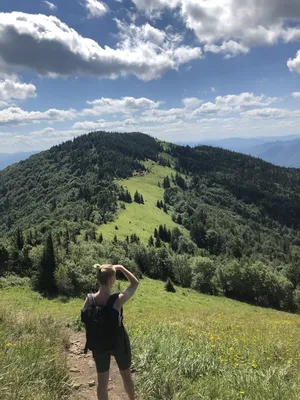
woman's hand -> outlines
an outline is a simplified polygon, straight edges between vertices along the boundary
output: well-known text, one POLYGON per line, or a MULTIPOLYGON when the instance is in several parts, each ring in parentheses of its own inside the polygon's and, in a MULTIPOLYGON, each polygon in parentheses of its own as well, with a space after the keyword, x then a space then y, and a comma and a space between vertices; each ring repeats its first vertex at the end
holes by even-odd
POLYGON ((114 265, 115 270, 118 271, 122 271, 124 268, 124 266, 122 265, 114 265))

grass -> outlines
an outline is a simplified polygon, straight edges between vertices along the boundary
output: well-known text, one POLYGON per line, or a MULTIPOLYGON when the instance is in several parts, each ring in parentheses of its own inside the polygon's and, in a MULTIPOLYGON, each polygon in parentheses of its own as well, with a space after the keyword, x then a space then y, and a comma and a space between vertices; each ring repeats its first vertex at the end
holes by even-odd
MULTIPOLYGON (((299 316, 256 307, 223 298, 212 297, 199 294, 189 289, 176 288, 176 293, 169 293, 164 290, 164 283, 147 279, 143 279, 137 293, 125 307, 125 320, 132 342, 137 383, 140 399, 149 400, 163 399, 174 400, 236 400, 240 399, 255 400, 295 400, 299 398, 300 386, 300 320, 299 316)), ((70 323, 78 317, 82 303, 82 299, 75 299, 63 304, 57 300, 46 300, 26 288, 5 289, 1 291, 1 309, 5 309, 9 306, 19 308, 37 321, 42 321, 45 315, 58 324, 70 323)), ((24 354, 23 365, 27 365, 27 359, 24 354)), ((5 368, 0 368, 1 377, 5 368)), ((6 399, 10 398, 1 396, 0 388, 0 397, 6 399)))
POLYGON ((157 200, 163 200, 164 193, 164 189, 158 186, 158 182, 162 183, 164 177, 173 173, 175 175, 176 171, 168 167, 167 168, 150 161, 145 163, 147 172, 136 175, 130 179, 118 181, 119 184, 128 189, 131 194, 132 199, 136 190, 143 196, 145 204, 141 205, 134 202, 130 204, 126 204, 126 210, 119 209, 116 220, 100 227, 98 233, 102 232, 104 239, 112 240, 116 234, 117 238, 122 240, 134 233, 138 235, 143 243, 148 243, 149 237, 153 235, 154 229, 161 225, 166 225, 167 229, 172 229, 177 226, 185 233, 184 229, 172 221, 170 209, 167 214, 156 206, 157 200), (117 225, 118 229, 114 229, 117 225))
MULTIPOLYGON (((17 308, 11 304, 1 302, 0 307, 0 400, 60 400, 69 399, 71 385, 69 379, 67 366, 63 355, 64 351, 64 346, 67 345, 67 341, 61 330, 60 324, 51 316, 47 316, 41 317, 17 308)), ((31 303, 33 303, 28 290, 25 289, 26 296, 29 296, 31 303)))

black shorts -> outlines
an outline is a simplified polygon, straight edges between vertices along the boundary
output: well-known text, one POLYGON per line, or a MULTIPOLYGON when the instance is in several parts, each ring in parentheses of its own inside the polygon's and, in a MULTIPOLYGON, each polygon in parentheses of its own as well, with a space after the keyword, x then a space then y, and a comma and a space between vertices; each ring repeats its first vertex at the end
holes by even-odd
POLYGON ((131 348, 129 338, 127 333, 125 329, 124 329, 121 336, 116 345, 115 349, 112 351, 97 350, 93 350, 93 356, 96 364, 97 372, 102 373, 109 371, 110 365, 111 355, 115 358, 118 367, 121 371, 125 371, 131 367, 131 348))

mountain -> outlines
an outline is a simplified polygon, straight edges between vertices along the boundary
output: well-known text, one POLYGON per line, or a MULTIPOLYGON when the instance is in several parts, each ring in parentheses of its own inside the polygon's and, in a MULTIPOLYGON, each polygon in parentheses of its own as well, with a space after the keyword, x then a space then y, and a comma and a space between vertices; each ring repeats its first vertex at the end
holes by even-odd
POLYGON ((252 147, 248 148, 244 148, 241 152, 257 157, 276 165, 283 166, 287 167, 300 168, 300 139, 295 140, 283 141, 278 141, 269 143, 265 143, 252 147))
POLYGON ((57 283, 43 281, 43 290, 50 284, 62 294, 77 295, 90 289, 94 278, 88 266, 98 262, 124 263, 138 274, 144 274, 152 278, 164 280, 168 278, 185 287, 192 287, 204 293, 219 294, 256 304, 289 310, 298 309, 298 284, 300 287, 300 171, 276 166, 247 155, 209 146, 186 147, 158 141, 151 137, 140 133, 121 133, 92 132, 33 156, 0 172, 0 274, 8 272, 31 277, 36 287, 41 290, 39 274, 50 264, 57 283))
POLYGON ((230 150, 233 151, 238 152, 260 158, 275 165, 294 168, 299 168, 300 164, 300 141, 299 136, 293 135, 278 137, 241 138, 230 138, 215 140, 198 142, 180 143, 194 147, 200 144, 212 146, 230 150))
POLYGON ((24 160, 28 158, 32 155, 38 153, 36 152, 24 152, 20 153, 0 153, 0 170, 1 170, 12 164, 16 163, 22 160, 24 160))

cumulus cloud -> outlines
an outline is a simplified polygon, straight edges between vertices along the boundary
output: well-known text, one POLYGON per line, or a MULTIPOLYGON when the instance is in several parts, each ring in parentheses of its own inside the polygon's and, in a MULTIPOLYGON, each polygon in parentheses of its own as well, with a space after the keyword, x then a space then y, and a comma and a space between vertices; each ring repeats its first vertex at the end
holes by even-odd
POLYGON ((296 110, 292 111, 287 109, 271 108, 262 108, 264 109, 259 109, 249 110, 245 112, 244 111, 241 115, 246 117, 258 119, 274 119, 293 118, 299 118, 300 116, 300 110, 296 110))
POLYGON ((35 123, 39 123, 44 121, 48 121, 55 122, 69 120, 76 118, 76 113, 74 109, 64 110, 50 109, 44 112, 38 111, 26 111, 18 107, 10 107, 0 111, 0 126, 18 125, 23 124, 35 123))
POLYGON ((246 92, 238 95, 217 96, 214 103, 210 102, 205 103, 201 105, 198 109, 194 110, 191 116, 194 117, 204 114, 216 114, 218 113, 227 114, 235 112, 240 112, 246 109, 257 107, 265 107, 279 100, 277 97, 268 97, 262 94, 258 96, 253 93, 246 92))
POLYGON ((48 7, 51 11, 55 11, 57 8, 58 7, 54 4, 46 0, 44 0, 43 3, 46 7, 48 7))
POLYGON ((155 102, 149 99, 145 98, 122 97, 122 99, 102 98, 92 101, 86 102, 94 107, 88 109, 84 109, 82 112, 83 115, 98 115, 109 114, 124 113, 124 114, 136 112, 141 110, 150 109, 156 108, 160 106, 161 102, 155 102))
POLYGON ((300 99, 300 92, 293 92, 292 95, 295 99, 300 99))
POLYGON ((202 50, 198 47, 180 46, 170 40, 167 34, 147 24, 137 28, 134 24, 127 25, 117 21, 120 32, 118 46, 114 49, 107 46, 103 48, 94 40, 85 38, 54 16, 37 15, 14 12, 12 13, 0 13, 0 64, 16 71, 30 70, 45 76, 89 75, 104 78, 115 78, 132 74, 143 80, 149 80, 157 78, 170 69, 177 69, 180 65, 202 57, 202 50), (26 48, 26 52, 21 50, 26 48))
POLYGON ((195 34, 200 42, 205 44, 205 50, 216 53, 223 53, 230 57, 241 53, 247 53, 250 48, 259 45, 272 45, 281 40, 285 42, 289 42, 300 38, 300 28, 289 23, 300 20, 300 2, 297 0, 269 0, 216 0, 212 1, 202 0, 132 0, 140 11, 151 12, 168 8, 179 7, 181 17, 187 28, 191 29, 195 34))
POLYGON ((296 57, 293 59, 289 59, 287 63, 288 67, 289 68, 291 72, 296 72, 300 74, 300 49, 297 53, 296 57))
POLYGON ((107 13, 108 12, 108 8, 105 4, 100 1, 96 0, 85 0, 85 2, 84 4, 87 10, 88 10, 88 14, 89 18, 94 18, 101 17, 107 13))
POLYGON ((225 57, 228 58, 233 57, 239 54, 243 53, 245 54, 249 52, 249 48, 242 44, 232 40, 225 42, 223 42, 222 45, 218 45, 220 46, 213 44, 206 44, 203 49, 207 52, 216 53, 214 54, 221 53, 225 54, 225 57))
POLYGON ((204 101, 194 97, 192 98, 185 98, 183 99, 183 103, 185 107, 185 108, 190 109, 194 109, 200 106, 203 102, 204 101))
POLYGON ((9 79, 5 79, 5 80, 0 81, 0 100, 4 101, 11 100, 22 100, 33 97, 36 97, 36 87, 32 84, 21 83, 21 82, 9 79))

